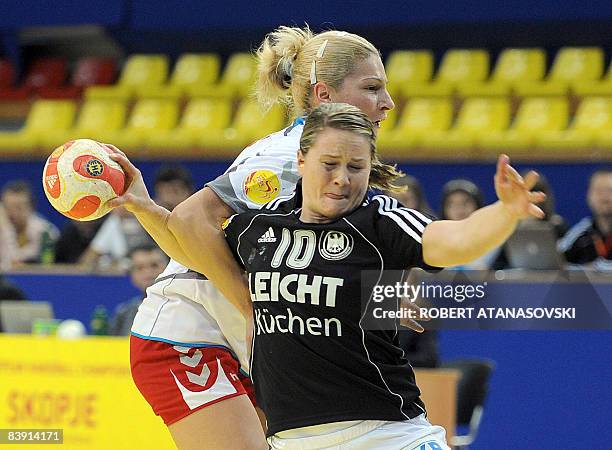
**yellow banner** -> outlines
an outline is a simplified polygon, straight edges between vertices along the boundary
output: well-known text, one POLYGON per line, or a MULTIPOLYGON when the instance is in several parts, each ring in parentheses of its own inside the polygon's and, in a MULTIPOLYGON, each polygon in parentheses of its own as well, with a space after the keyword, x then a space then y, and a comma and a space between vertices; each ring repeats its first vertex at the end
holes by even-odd
MULTIPOLYGON (((0 335, 0 429, 63 429, 64 444, 58 448, 74 450, 85 449, 115 450, 122 449, 130 450, 143 449, 159 450, 176 448, 167 429, 160 418, 155 415, 132 382, 129 366, 129 343, 126 337, 92 337, 71 341, 48 337, 9 335, 0 335)), ((53 449, 52 445, 28 445, 19 448, 32 448, 53 449)))

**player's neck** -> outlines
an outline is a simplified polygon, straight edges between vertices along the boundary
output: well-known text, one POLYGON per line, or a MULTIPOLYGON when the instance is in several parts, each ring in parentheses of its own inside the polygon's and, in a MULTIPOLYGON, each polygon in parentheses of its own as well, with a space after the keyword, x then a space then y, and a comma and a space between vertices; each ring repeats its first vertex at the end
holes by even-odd
POLYGON ((336 219, 329 218, 316 212, 303 207, 301 211, 300 210, 299 220, 304 223, 319 224, 323 224, 332 222, 336 219))

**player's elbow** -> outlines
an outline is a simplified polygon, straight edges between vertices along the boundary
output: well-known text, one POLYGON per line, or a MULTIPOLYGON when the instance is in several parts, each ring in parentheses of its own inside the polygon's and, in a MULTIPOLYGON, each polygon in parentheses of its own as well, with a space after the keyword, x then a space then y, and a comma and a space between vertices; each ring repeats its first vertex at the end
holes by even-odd
POLYGON ((462 235, 453 222, 447 221, 436 221, 427 226, 422 236, 423 255, 423 259, 426 264, 437 267, 449 267, 464 264, 474 259, 471 254, 469 243, 462 235))
POLYGON ((168 222, 168 228, 173 234, 192 235, 201 230, 206 230, 204 234, 210 233, 211 229, 217 230, 221 230, 221 225, 226 218, 233 214, 231 208, 227 207, 212 190, 208 188, 204 188, 187 199, 175 207, 171 213, 168 222))

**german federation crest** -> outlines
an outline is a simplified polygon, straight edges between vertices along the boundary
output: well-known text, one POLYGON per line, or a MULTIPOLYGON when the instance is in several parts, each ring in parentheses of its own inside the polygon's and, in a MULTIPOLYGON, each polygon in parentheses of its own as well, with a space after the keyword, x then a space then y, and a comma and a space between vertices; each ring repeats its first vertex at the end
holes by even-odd
POLYGON ((319 244, 319 251, 321 256, 325 259, 334 261, 342 259, 346 257, 351 253, 353 246, 353 240, 352 236, 346 234, 338 231, 328 231, 323 236, 319 244))

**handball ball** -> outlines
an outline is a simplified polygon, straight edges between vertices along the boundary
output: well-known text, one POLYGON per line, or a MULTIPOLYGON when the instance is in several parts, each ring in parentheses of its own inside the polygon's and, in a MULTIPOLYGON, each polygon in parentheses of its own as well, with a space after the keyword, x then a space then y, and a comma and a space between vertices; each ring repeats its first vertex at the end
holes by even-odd
POLYGON ((107 214, 112 209, 107 205, 108 201, 123 194, 125 190, 125 174, 119 164, 108 157, 114 152, 109 146, 89 139, 77 139, 66 143, 55 149, 46 162, 43 172, 43 185, 44 191, 51 205, 60 213, 72 219, 82 221, 94 220, 107 214))

